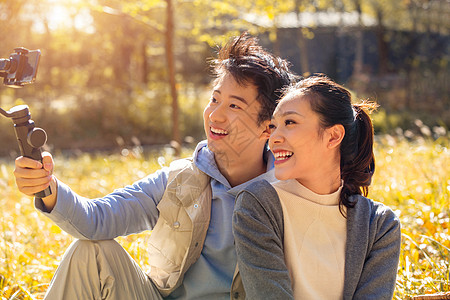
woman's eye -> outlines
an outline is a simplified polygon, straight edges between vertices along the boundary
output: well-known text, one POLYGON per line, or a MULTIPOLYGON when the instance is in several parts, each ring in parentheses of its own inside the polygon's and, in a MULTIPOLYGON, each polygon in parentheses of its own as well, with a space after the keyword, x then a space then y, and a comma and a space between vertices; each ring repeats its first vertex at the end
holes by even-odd
POLYGON ((210 102, 215 103, 217 103, 217 100, 213 97, 211 97, 210 102))
POLYGON ((276 126, 273 124, 269 124, 268 126, 270 130, 272 130, 276 129, 276 126))
POLYGON ((296 122, 292 120, 285 120, 285 125, 289 125, 296 124, 296 122))
POLYGON ((231 109, 232 108, 239 109, 241 108, 239 106, 234 104, 230 104, 231 109))

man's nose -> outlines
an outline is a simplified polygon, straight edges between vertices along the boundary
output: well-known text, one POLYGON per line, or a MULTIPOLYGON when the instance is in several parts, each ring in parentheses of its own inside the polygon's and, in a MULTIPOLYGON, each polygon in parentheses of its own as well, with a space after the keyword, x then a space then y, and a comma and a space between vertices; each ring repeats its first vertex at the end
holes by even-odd
POLYGON ((223 105, 218 105, 214 107, 213 107, 211 111, 210 112, 209 117, 212 122, 224 122, 226 118, 225 115, 225 113, 223 105))

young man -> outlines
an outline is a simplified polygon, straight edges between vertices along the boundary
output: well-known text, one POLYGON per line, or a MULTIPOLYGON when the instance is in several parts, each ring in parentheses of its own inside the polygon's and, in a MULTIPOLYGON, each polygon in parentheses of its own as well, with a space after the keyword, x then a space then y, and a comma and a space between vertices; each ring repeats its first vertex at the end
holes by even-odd
POLYGON ((244 34, 229 42, 219 53, 218 58, 213 63, 216 78, 210 101, 204 111, 204 124, 207 141, 199 142, 191 159, 179 160, 130 186, 117 190, 101 199, 86 199, 76 194, 67 186, 53 176, 53 161, 49 153, 44 155, 43 164, 23 157, 17 158, 15 174, 19 190, 29 196, 51 185, 53 195, 41 199, 35 199, 35 206, 64 230, 79 239, 70 246, 57 270, 46 295, 46 299, 216 299, 244 298, 236 273, 236 257, 231 225, 235 196, 251 182, 263 179, 273 181, 273 159, 266 147, 269 131, 268 125, 282 87, 297 79, 285 61, 272 55, 261 48, 254 37, 244 34), (132 234, 153 229, 148 247, 150 271, 146 274, 113 238, 119 236, 132 234))

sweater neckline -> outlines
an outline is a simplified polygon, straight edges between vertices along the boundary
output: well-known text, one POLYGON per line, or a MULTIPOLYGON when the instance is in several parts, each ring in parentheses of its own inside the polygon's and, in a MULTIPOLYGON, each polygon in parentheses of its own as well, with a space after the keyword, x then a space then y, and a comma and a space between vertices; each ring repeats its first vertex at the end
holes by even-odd
POLYGON ((286 192, 295 196, 303 198, 313 203, 325 206, 334 206, 339 205, 339 197, 343 186, 343 182, 341 179, 341 184, 337 191, 330 194, 326 194, 324 195, 316 193, 304 186, 295 179, 291 179, 287 180, 281 180, 274 183, 274 187, 278 188, 286 192))

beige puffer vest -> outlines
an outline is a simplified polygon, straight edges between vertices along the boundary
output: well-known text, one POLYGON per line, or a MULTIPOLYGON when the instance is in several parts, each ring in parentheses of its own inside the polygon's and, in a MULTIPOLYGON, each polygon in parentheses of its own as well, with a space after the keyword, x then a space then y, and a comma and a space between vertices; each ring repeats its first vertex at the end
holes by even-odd
MULTIPOLYGON (((185 273, 194 262, 200 257, 209 224, 210 219, 212 192, 210 182, 210 177, 198 169, 191 158, 177 160, 171 163, 168 183, 164 194, 157 207, 160 214, 157 222, 151 234, 149 242, 149 258, 150 268, 149 275, 163 296, 167 296, 181 284, 185 273)), ((231 299, 245 299, 245 295, 237 267, 232 285, 231 292, 231 299)))

